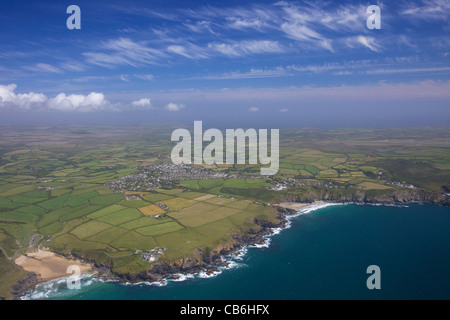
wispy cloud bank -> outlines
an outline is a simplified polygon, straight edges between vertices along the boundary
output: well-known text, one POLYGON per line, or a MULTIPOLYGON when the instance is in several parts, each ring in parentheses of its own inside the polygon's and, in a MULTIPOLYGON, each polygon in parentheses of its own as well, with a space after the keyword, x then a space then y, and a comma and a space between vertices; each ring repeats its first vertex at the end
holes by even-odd
POLYGON ((270 69, 252 69, 247 72, 239 72, 239 71, 221 74, 211 75, 201 77, 201 79, 213 80, 236 79, 246 79, 265 78, 278 77, 283 76, 287 76, 291 75, 283 66, 278 68, 270 69))
POLYGON ((248 71, 237 71, 191 78, 192 79, 217 80, 227 80, 250 79, 264 78, 289 77, 305 74, 330 74, 339 76, 355 74, 364 75, 381 75, 411 73, 426 73, 430 74, 449 73, 450 67, 443 66, 435 67, 417 67, 416 57, 396 57, 392 58, 388 57, 380 60, 367 60, 345 61, 337 63, 330 63, 310 65, 295 65, 281 66, 269 69, 261 69, 253 68, 248 71), (395 64, 395 67, 388 68, 385 66, 395 64), (407 67, 414 64, 416 67, 407 67))
POLYGON ((450 71, 450 67, 437 67, 435 68, 417 68, 397 69, 383 69, 367 70, 367 74, 391 74, 410 73, 427 73, 444 72, 449 73, 450 71))

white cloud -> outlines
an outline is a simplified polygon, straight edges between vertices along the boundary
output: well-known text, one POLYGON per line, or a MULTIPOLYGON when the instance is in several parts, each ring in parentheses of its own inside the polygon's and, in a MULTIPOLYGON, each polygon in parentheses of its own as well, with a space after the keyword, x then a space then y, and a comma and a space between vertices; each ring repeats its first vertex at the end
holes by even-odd
POLYGON ((250 107, 249 110, 251 112, 258 112, 259 110, 259 108, 257 107, 250 107))
POLYGON ((17 84, 10 84, 8 85, 0 85, 0 107, 15 107, 23 109, 30 109, 34 107, 39 107, 47 102, 47 98, 44 94, 40 93, 35 93, 31 92, 23 94, 17 94, 14 92, 17 87, 17 84))
MULTIPOLYGON (((130 109, 130 104, 112 103, 108 101, 103 93, 92 92, 87 95, 79 94, 71 94, 59 93, 54 97, 50 98, 42 93, 36 93, 32 92, 15 94, 17 84, 10 84, 8 85, 0 85, 0 108, 7 108, 23 110, 33 110, 37 111, 48 110, 79 112, 108 111, 124 111, 130 109)), ((133 109, 145 110, 152 109, 150 98, 143 98, 131 103, 133 109)), ((184 107, 183 105, 175 105, 169 107, 172 111, 176 111, 184 107)))
POLYGON ((148 98, 141 98, 140 100, 134 101, 130 104, 137 109, 144 110, 153 109, 151 102, 152 101, 148 98))
POLYGON ((59 93, 56 97, 49 99, 48 104, 47 103, 49 109, 64 111, 73 111, 86 112, 106 110, 114 110, 114 108, 105 98, 104 94, 102 93, 91 92, 90 94, 86 95, 79 95, 75 94, 67 95, 64 93, 59 93))
POLYGON ((169 103, 164 107, 165 110, 175 112, 179 111, 184 108, 185 108, 185 105, 181 104, 169 103))
POLYGON ((289 109, 287 108, 283 108, 279 110, 279 112, 284 113, 288 112, 289 109))

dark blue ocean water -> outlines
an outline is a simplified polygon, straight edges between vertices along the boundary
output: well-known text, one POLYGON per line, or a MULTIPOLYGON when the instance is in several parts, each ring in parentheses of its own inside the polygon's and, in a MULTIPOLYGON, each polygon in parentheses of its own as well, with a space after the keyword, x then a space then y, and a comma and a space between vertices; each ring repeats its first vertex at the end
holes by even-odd
POLYGON ((450 208, 433 205, 412 204, 406 207, 341 205, 320 209, 292 219, 291 227, 272 237, 269 248, 249 248, 237 267, 223 272, 215 277, 206 279, 196 278, 180 282, 170 282, 165 286, 160 287, 143 284, 129 285, 82 280, 84 284, 80 290, 55 289, 56 284, 41 288, 34 296, 61 299, 450 299, 450 208), (381 290, 369 290, 365 283, 369 276, 366 272, 368 265, 378 265, 381 271, 381 290))

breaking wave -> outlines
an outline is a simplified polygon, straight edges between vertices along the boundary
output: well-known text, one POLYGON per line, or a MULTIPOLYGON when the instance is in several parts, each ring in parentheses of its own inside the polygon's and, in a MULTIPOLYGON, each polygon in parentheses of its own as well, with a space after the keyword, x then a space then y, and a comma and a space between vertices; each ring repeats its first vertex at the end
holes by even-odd
MULTIPOLYGON (((74 290, 68 289, 67 282, 70 277, 64 277, 52 280, 51 280, 44 283, 38 284, 34 290, 30 292, 24 296, 20 298, 23 300, 39 300, 57 297, 61 297, 68 296, 73 294, 74 290)), ((82 274, 80 277, 80 282, 81 288, 86 288, 97 282, 104 282, 102 279, 95 275, 91 274, 82 274)))

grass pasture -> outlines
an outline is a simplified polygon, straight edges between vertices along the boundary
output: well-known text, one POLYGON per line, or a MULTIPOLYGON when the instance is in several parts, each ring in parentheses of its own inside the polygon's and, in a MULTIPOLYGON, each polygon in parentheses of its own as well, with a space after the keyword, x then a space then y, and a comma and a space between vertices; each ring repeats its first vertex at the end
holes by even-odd
POLYGON ((119 204, 126 207, 131 208, 141 208, 149 205, 149 203, 143 200, 124 200, 119 203, 119 204))
POLYGON ((99 221, 105 222, 114 225, 120 225, 127 222, 137 219, 143 216, 137 209, 129 208, 127 209, 115 212, 112 213, 101 217, 96 219, 99 221))
POLYGON ((124 199, 124 196, 120 194, 111 194, 109 195, 104 195, 96 196, 92 198, 90 198, 89 202, 94 205, 101 205, 106 206, 114 204, 124 199))
POLYGON ((364 182, 357 185, 360 186, 362 189, 367 190, 381 190, 392 189, 392 187, 377 183, 369 182, 364 182))
POLYGON ((143 198, 147 201, 154 203, 160 202, 166 200, 173 198, 174 197, 169 195, 157 193, 153 193, 153 194, 144 195, 143 198))
POLYGON ((178 223, 173 221, 171 222, 162 223, 158 224, 144 227, 136 229, 135 231, 145 236, 152 236, 162 234, 164 234, 177 231, 184 229, 185 228, 178 223))
POLYGON ((188 207, 197 203, 197 201, 182 197, 178 197, 167 200, 161 202, 170 208, 167 210, 172 211, 177 211, 183 208, 188 207))
POLYGON ((63 207, 67 199, 68 199, 70 195, 71 194, 67 193, 56 198, 42 202, 39 204, 40 206, 50 210, 54 210, 59 209, 63 207))
POLYGON ((82 224, 70 231, 70 235, 71 234, 79 239, 83 240, 91 236, 99 233, 112 227, 110 226, 112 225, 99 221, 97 221, 93 220, 95 221, 90 221, 82 224))
POLYGON ((228 207, 224 207, 203 202, 181 210, 176 212, 169 213, 170 216, 178 221, 183 225, 187 227, 193 227, 208 223, 213 221, 222 219, 231 215, 238 213, 241 209, 232 208, 228 207))
POLYGON ((113 243, 112 242, 117 239, 124 234, 128 232, 128 230, 123 228, 115 227, 110 227, 110 228, 95 234, 85 239, 87 240, 95 242, 99 242, 107 244, 113 243))
POLYGON ((159 218, 146 217, 142 217, 137 219, 136 219, 126 223, 122 224, 121 227, 130 230, 134 230, 138 228, 153 225, 175 221, 169 217, 159 218))
POLYGON ((96 219, 112 213, 115 212, 126 209, 127 208, 116 204, 104 208, 94 212, 88 215, 87 217, 91 219, 96 219))

